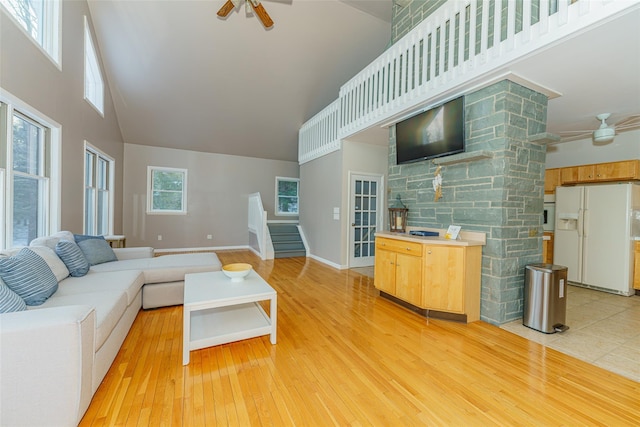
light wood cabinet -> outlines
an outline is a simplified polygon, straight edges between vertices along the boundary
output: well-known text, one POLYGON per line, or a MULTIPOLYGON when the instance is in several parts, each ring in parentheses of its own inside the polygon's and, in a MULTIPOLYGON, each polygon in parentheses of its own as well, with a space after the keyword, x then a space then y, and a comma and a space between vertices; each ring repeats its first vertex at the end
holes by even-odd
POLYGON ((555 193, 555 189, 560 183, 560 176, 561 168, 556 168, 554 169, 547 169, 545 172, 545 185, 544 190, 546 194, 555 193))
MULTIPOLYGON (((640 160, 623 161, 586 165, 571 167, 560 168, 560 185, 571 184, 623 181, 636 180, 640 180, 640 160)), ((545 178, 545 193, 546 191, 546 176, 545 178)))
POLYGON ((633 285, 634 289, 636 289, 640 290, 640 241, 636 241, 635 244, 634 268, 633 285))
POLYGON ((378 289, 414 305, 419 305, 422 300, 422 244, 384 238, 376 238, 376 260, 374 268, 375 283, 378 289))
POLYGON ((554 252, 553 254, 554 242, 554 234, 551 232, 545 232, 544 235, 547 239, 543 239, 543 254, 542 252, 543 263, 553 264, 553 260, 554 252))
POLYGON ((423 309, 456 314, 465 316, 468 323, 480 319, 481 246, 467 246, 443 244, 431 244, 426 240, 421 243, 383 237, 376 237, 375 280, 375 286, 379 290, 423 309))

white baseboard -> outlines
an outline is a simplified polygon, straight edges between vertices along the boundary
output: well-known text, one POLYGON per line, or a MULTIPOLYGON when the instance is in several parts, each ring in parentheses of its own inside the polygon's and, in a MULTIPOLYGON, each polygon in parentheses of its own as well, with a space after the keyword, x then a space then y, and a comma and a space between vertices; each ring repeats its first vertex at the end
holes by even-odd
POLYGON ((208 247, 184 248, 176 248, 154 249, 154 253, 181 252, 186 252, 209 251, 235 250, 243 250, 252 249, 247 245, 240 246, 230 246, 208 247))
POLYGON ((309 253, 308 257, 325 264, 337 269, 341 270, 346 269, 349 267, 345 265, 342 265, 329 261, 325 259, 309 253))

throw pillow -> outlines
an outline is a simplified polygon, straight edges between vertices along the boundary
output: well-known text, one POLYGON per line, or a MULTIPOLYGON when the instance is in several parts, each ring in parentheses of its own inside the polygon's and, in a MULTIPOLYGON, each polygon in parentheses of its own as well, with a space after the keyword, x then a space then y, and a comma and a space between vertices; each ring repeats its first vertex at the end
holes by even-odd
POLYGON ((55 293, 58 288, 58 282, 54 274, 43 258, 28 248, 23 248, 16 255, 0 259, 0 276, 7 286, 22 298, 27 305, 40 305, 46 301, 49 297, 55 293))
POLYGON ((19 311, 23 311, 27 309, 26 305, 23 299, 9 288, 0 278, 0 313, 6 313, 19 311))
POLYGON ((98 239, 105 240, 103 236, 99 235, 86 235, 74 234, 74 239, 76 243, 80 243, 81 241, 93 239, 98 239))
POLYGON ((60 240, 57 244, 55 248, 56 253, 64 263, 68 269, 71 276, 76 277, 80 277, 86 275, 89 270, 90 265, 80 248, 76 243, 68 240, 60 240))
POLYGON ((55 275, 58 282, 69 276, 69 271, 67 267, 63 261, 59 257, 52 248, 45 246, 30 246, 29 249, 30 249, 44 259, 47 264, 55 275))
POLYGON ((96 265, 107 262, 117 261, 117 258, 113 250, 105 239, 86 239, 77 243, 90 265, 96 265))

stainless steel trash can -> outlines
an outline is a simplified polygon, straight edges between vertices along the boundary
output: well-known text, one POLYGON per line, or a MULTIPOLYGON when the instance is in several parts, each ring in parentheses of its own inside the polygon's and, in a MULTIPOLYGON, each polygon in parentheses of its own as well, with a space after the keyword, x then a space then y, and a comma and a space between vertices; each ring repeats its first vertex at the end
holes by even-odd
POLYGON ((530 264, 525 267, 524 302, 523 325, 547 334, 566 331, 569 327, 565 325, 566 319, 567 268, 568 267, 550 264, 530 264))

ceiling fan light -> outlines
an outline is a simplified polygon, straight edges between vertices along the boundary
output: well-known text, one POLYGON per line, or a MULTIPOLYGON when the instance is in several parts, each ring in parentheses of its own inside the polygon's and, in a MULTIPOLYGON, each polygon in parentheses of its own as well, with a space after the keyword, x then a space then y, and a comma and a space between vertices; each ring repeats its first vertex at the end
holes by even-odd
POLYGON ((608 127, 603 128, 601 127, 593 132, 593 141, 597 143, 607 143, 613 141, 615 134, 615 129, 608 127))

